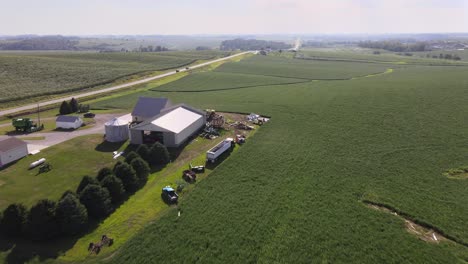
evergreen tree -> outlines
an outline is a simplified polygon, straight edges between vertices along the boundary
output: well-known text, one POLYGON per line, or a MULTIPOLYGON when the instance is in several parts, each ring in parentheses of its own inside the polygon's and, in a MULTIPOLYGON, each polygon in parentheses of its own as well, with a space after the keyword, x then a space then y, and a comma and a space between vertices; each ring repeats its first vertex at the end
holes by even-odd
POLYGON ((155 165, 164 165, 170 162, 170 156, 168 151, 166 147, 157 141, 156 143, 154 143, 150 149, 150 157, 148 163, 154 166, 155 165))
POLYGON ((60 115, 64 115, 72 113, 71 112, 71 108, 68 102, 67 101, 63 101, 60 107, 59 111, 60 115))
POLYGON ((78 187, 77 188, 76 193, 79 194, 90 184, 99 185, 99 183, 97 179, 93 177, 89 176, 84 176, 81 181, 78 187))
POLYGON ((56 210, 56 217, 59 227, 59 229, 62 234, 71 235, 77 234, 85 228, 88 222, 88 214, 86 209, 84 205, 80 203, 80 202, 74 194, 68 193, 58 202, 56 210))
POLYGON ((100 169, 97 176, 97 180, 100 182, 102 182, 103 179, 107 176, 113 174, 113 172, 110 168, 106 167, 105 167, 101 169, 100 169))
POLYGON ((4 234, 12 236, 18 236, 22 234, 27 220, 27 210, 25 206, 21 204, 11 204, 4 210, 2 218, 0 222, 0 229, 4 234))
POLYGON ((135 158, 140 158, 140 155, 135 152, 136 151, 132 151, 128 153, 125 159, 125 162, 129 164, 133 161, 131 160, 137 159, 135 158))
POLYGON ((78 111, 79 107, 78 101, 74 98, 73 97, 70 101, 69 105, 70 107, 70 109, 72 113, 76 113, 78 111))
POLYGON ((107 189, 109 192, 112 202, 115 203, 119 201, 124 197, 125 191, 123 184, 121 180, 115 176, 111 174, 108 174, 101 182, 101 186, 107 189))
POLYGON ((139 146, 136 150, 136 153, 143 159, 149 163, 150 157, 150 150, 148 146, 144 144, 140 145, 139 146))
POLYGON ((27 230, 28 232, 34 240, 40 240, 49 239, 57 235, 59 230, 58 225, 56 218, 56 202, 49 200, 45 199, 40 201, 32 207, 29 213, 28 218, 27 230))
POLYGON ((130 164, 135 171, 139 181, 141 187, 142 186, 146 183, 150 172, 150 169, 148 163, 142 159, 138 157, 138 158, 133 159, 130 164))
POLYGON ((111 200, 109 193, 107 189, 100 186, 101 185, 90 184, 85 187, 80 195, 80 201, 86 208, 88 212, 88 215, 97 218, 101 218, 107 216, 111 213, 112 209, 111 200))
POLYGON ((129 164, 125 163, 122 163, 117 166, 116 167, 114 171, 117 178, 121 179, 125 189, 128 193, 132 193, 136 191, 138 189, 139 185, 139 181, 135 171, 129 164))

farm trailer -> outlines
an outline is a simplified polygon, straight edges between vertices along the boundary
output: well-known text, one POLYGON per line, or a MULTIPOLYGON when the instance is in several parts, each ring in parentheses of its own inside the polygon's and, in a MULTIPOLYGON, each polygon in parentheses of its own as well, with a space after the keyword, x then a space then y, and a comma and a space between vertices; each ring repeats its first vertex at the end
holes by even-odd
POLYGON ((206 157, 207 155, 207 161, 214 163, 218 157, 226 151, 230 149, 234 141, 233 138, 226 138, 226 139, 217 144, 217 145, 208 151, 207 152, 206 157))

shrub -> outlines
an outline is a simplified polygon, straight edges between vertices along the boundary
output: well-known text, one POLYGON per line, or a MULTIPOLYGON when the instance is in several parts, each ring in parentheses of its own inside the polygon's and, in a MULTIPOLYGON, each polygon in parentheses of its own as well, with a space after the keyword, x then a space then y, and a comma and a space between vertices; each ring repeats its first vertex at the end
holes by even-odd
POLYGON ((157 141, 156 143, 154 143, 150 149, 150 155, 148 163, 152 165, 164 165, 170 162, 170 156, 168 151, 166 147, 157 141))
POLYGON ((3 233, 7 235, 16 236, 21 235, 24 229, 26 223, 27 217, 27 210, 25 206, 21 204, 11 204, 4 210, 2 218, 0 222, 0 229, 3 233))
POLYGON ((112 210, 111 199, 109 193, 107 189, 100 186, 101 185, 90 184, 84 188, 80 196, 80 201, 86 208, 88 212, 88 215, 97 218, 101 218, 109 215, 112 210))
POLYGON ((100 183, 106 176, 114 174, 113 173, 113 172, 110 168, 106 167, 101 169, 100 169, 96 178, 97 178, 97 179, 100 183))
POLYGON ((117 178, 121 179, 125 189, 127 192, 131 193, 135 192, 138 188, 139 187, 139 183, 138 178, 135 171, 129 164, 125 163, 122 163, 115 167, 114 171, 117 178))
POLYGON ((77 188, 76 193, 79 194, 90 184, 99 185, 99 183, 97 179, 93 177, 89 176, 84 176, 81 181, 78 187, 77 188))
POLYGON ((123 184, 121 180, 115 176, 111 174, 109 174, 101 181, 101 185, 109 191, 110 196, 113 203, 120 201, 123 197, 125 193, 124 185, 123 184))
POLYGON ((136 149, 136 153, 143 159, 149 163, 150 155, 150 148, 146 145, 142 144, 136 149))
POLYGON ((150 171, 150 169, 148 163, 139 157, 132 160, 131 163, 132 168, 134 169, 138 178, 140 185, 144 185, 146 182, 148 178, 150 171))
POLYGON ((56 217, 56 203, 57 202, 45 199, 40 201, 32 207, 29 213, 28 217, 27 230, 28 232, 34 240, 39 240, 48 239, 54 237, 58 234, 58 225, 56 217))
POLYGON ((134 151, 132 151, 126 156, 125 161, 126 163, 130 164, 133 160, 137 158, 141 158, 139 154, 138 154, 134 151))
POLYGON ((58 202, 56 210, 56 217, 61 234, 73 235, 78 233, 83 230, 86 226, 88 222, 88 214, 86 209, 84 205, 80 203, 76 196, 72 193, 68 193, 58 202))

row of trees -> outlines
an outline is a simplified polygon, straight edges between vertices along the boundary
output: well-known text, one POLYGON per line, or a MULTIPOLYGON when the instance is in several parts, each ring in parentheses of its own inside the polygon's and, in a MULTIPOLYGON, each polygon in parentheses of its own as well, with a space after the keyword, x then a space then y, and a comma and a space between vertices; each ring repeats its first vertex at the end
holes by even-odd
POLYGON ((80 42, 76 38, 72 38, 60 36, 43 36, 39 37, 31 37, 24 39, 19 39, 15 41, 10 41, 6 43, 0 43, 0 49, 5 50, 77 50, 76 45, 80 42))
POLYGON ((64 100, 60 106, 59 111, 60 115, 64 115, 79 112, 88 112, 89 110, 89 105, 87 104, 79 104, 78 101, 74 98, 72 98, 69 102, 64 100))
POLYGON ((292 48, 292 46, 282 42, 269 41, 252 39, 244 39, 239 38, 231 40, 226 40, 221 43, 220 50, 254 50, 271 49, 275 50, 292 48))
POLYGON ((381 49, 396 52, 410 52, 425 51, 427 46, 428 45, 424 42, 411 43, 403 43, 399 41, 365 41, 357 43, 359 47, 375 49, 381 49))
POLYGON ((444 54, 440 53, 439 55, 433 54, 426 54, 426 57, 429 58, 441 59, 452 60, 458 61, 462 58, 455 54, 444 54))
POLYGON ((139 48, 134 50, 134 51, 141 52, 158 52, 169 51, 169 49, 163 46, 155 46, 149 45, 146 47, 145 47, 141 45, 140 46, 139 48))
POLYGON ((75 191, 66 191, 57 202, 45 199, 38 201, 29 211, 24 205, 16 203, 9 205, 0 216, 0 230, 3 234, 11 236, 21 236, 38 241, 52 239, 60 236, 73 235, 82 231, 88 227, 89 219, 101 219, 107 217, 124 198, 132 194, 146 184, 150 171, 149 161, 154 165, 163 165, 169 163, 169 154, 165 146, 156 143, 150 147, 142 145, 134 152, 130 152, 124 161, 117 162, 113 168, 102 168, 95 177, 84 176, 75 191), (139 156, 139 152, 145 156, 139 156))

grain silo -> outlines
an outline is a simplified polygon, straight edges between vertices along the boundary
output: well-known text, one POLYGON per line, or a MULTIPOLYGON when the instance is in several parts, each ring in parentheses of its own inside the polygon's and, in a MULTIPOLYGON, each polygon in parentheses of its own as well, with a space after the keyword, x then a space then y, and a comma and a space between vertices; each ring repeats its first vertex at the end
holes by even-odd
POLYGON ((106 141, 113 142, 117 142, 126 141, 129 137, 129 121, 131 120, 131 116, 129 116, 130 120, 128 120, 127 116, 122 116, 124 117, 115 118, 105 123, 105 133, 106 141))

